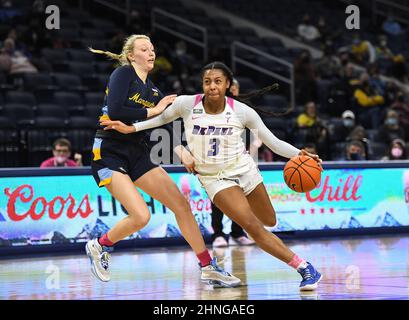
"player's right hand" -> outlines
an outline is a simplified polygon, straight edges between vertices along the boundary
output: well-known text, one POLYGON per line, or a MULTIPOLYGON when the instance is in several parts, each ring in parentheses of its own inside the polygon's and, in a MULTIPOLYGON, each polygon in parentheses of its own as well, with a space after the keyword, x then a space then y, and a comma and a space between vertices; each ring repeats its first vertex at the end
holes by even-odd
POLYGON ((165 96, 165 97, 161 99, 157 105, 153 108, 151 109, 152 113, 152 116, 158 115, 162 113, 166 108, 168 105, 173 103, 177 96, 176 94, 172 94, 172 95, 165 96))

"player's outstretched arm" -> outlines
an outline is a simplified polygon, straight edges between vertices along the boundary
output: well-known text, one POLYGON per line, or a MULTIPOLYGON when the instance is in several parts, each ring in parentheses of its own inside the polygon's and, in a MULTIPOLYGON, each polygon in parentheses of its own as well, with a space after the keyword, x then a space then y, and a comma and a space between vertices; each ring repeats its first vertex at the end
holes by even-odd
POLYGON ((321 164, 322 162, 318 155, 311 154, 304 150, 301 150, 284 141, 277 138, 265 125, 260 117, 255 110, 247 106, 242 113, 243 121, 244 125, 251 130, 254 134, 258 136, 265 145, 275 153, 279 155, 287 158, 291 158, 298 155, 306 155, 311 157, 321 164))
MULTIPOLYGON (((105 126, 104 130, 115 130, 120 132, 126 134, 132 133, 144 130, 162 126, 175 120, 180 117, 180 103, 178 103, 178 98, 176 98, 171 105, 167 108, 159 115, 155 117, 148 120, 138 122, 131 125, 127 125, 120 121, 112 120, 100 120, 100 125, 105 126)), ((161 102, 166 98, 166 97, 161 100, 161 102)), ((169 101, 165 101, 166 103, 169 101)))

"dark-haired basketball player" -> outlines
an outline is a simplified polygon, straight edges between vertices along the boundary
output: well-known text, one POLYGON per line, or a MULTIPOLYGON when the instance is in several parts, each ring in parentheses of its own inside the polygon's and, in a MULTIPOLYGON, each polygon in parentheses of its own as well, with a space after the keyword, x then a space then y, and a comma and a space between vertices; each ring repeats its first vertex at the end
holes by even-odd
POLYGON ((310 154, 304 150, 300 150, 281 140, 268 130, 255 110, 243 103, 226 95, 232 82, 233 76, 229 68, 221 62, 215 62, 205 66, 202 71, 202 84, 204 94, 177 97, 171 106, 158 116, 152 119, 136 123, 131 126, 126 125, 118 121, 102 121, 101 124, 106 126, 105 130, 113 129, 123 133, 130 133, 157 127, 181 117, 183 118, 189 151, 182 146, 178 146, 176 151, 189 172, 195 173, 212 201, 230 218, 244 228, 249 235, 254 239, 260 248, 297 270, 302 276, 300 290, 314 290, 323 276, 308 262, 294 254, 278 237, 266 230, 264 226, 276 226, 276 214, 265 188, 262 177, 255 162, 247 152, 241 136, 246 127, 253 131, 271 150, 284 157, 289 158, 299 155, 308 155, 320 163, 323 161, 316 155, 310 154))

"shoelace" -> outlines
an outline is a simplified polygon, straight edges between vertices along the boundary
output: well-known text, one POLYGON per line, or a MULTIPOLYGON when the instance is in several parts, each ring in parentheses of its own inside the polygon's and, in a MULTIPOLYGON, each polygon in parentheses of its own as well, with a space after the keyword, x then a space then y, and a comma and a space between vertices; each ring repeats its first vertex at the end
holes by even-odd
POLYGON ((313 276, 312 276, 310 271, 308 267, 306 268, 302 271, 302 276, 304 280, 309 280, 313 278, 313 276))
POLYGON ((226 271, 219 266, 217 264, 217 259, 213 259, 211 262, 211 266, 218 272, 219 272, 224 275, 227 276, 231 276, 231 274, 226 271))
POLYGON ((106 270, 108 270, 109 266, 110 255, 106 252, 103 252, 101 255, 100 259, 101 261, 101 266, 106 270))

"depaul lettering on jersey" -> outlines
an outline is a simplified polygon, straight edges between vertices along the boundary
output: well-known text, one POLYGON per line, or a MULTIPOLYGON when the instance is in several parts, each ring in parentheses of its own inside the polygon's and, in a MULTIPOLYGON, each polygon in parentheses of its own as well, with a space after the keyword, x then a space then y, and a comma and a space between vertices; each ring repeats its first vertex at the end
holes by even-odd
POLYGON ((198 125, 194 125, 192 132, 192 134, 197 135, 227 135, 225 136, 233 135, 233 128, 231 127, 216 127, 214 126, 202 127, 198 125))

